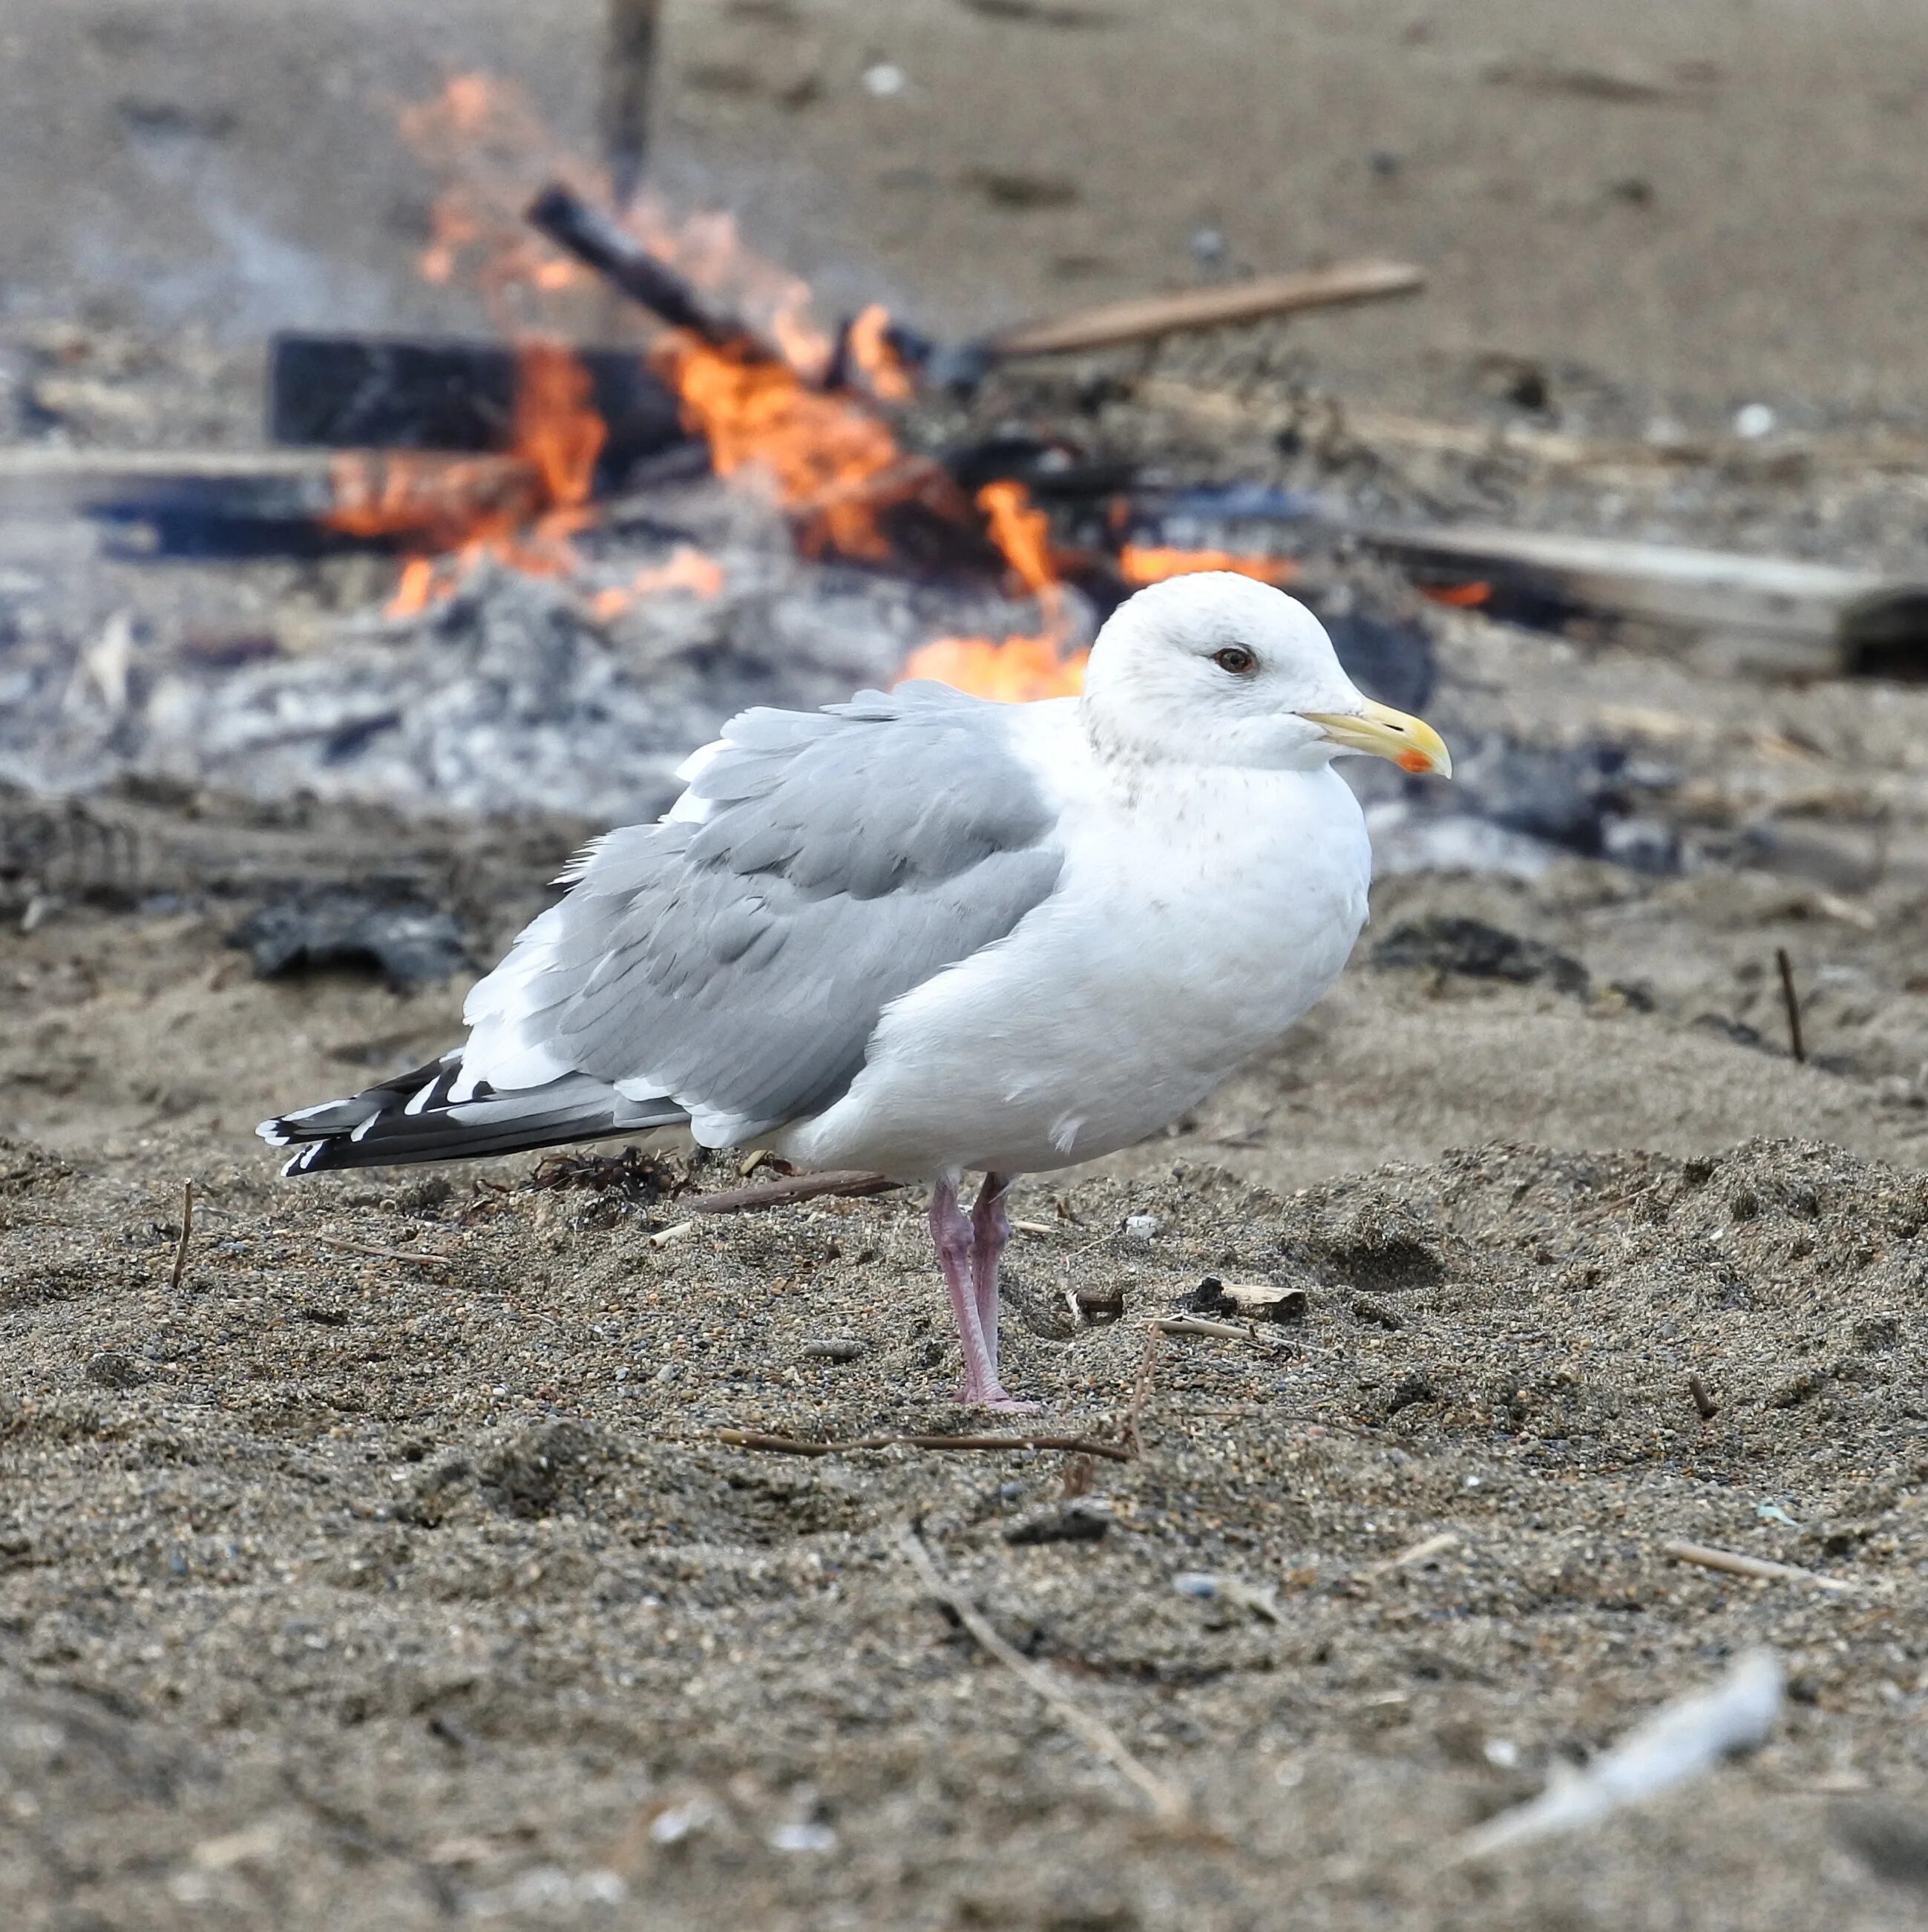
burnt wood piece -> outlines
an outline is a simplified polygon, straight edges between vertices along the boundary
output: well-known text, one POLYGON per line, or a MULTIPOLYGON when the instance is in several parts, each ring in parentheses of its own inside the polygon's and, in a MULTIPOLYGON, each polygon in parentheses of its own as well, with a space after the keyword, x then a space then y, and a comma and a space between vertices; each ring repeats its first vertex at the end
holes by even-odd
POLYGON ((176 556, 314 555, 348 548, 406 545, 440 523, 494 506, 535 500, 540 493, 533 470, 512 456, 420 455, 406 459, 407 490, 400 495, 419 514, 398 518, 392 530, 358 532, 351 513, 371 502, 398 500, 386 459, 380 452, 63 450, 28 447, 0 451, 0 516, 25 521, 78 516, 152 529, 160 553, 176 556))
POLYGON ((1689 635, 1733 640, 1738 664, 1759 673, 1812 676, 1868 668, 1866 640, 1878 634, 1886 652, 1879 668, 1889 676, 1905 664, 1928 665, 1928 585, 1870 571, 1785 557, 1763 556, 1635 541, 1479 526, 1364 526, 1353 532, 1363 546, 1390 557, 1422 581, 1449 587, 1473 584, 1486 586, 1489 613, 1552 627, 1576 612, 1630 619, 1689 635))
POLYGON ((542 190, 525 210, 525 219, 542 234, 673 328, 689 331, 715 346, 728 348, 765 360, 780 360, 778 352, 737 318, 712 311, 688 283, 611 217, 559 182, 542 190))
MULTIPOLYGON (((515 346, 502 342, 285 332, 273 338, 269 358, 269 433, 276 442, 295 446, 494 452, 510 448, 521 362, 515 346)), ((622 488, 639 466, 672 452, 701 452, 701 443, 684 428, 676 394, 635 350, 594 347, 574 351, 590 377, 592 403, 608 430, 597 469, 599 494, 622 488)))

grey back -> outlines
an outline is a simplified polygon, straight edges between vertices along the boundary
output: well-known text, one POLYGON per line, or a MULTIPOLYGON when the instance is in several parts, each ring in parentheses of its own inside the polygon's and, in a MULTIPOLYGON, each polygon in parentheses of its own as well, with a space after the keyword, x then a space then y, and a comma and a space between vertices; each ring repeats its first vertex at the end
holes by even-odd
POLYGON ((1053 890, 1062 864, 1052 814, 1033 775, 1010 748, 1010 710, 929 684, 914 684, 809 715, 756 709, 737 717, 690 790, 710 807, 706 819, 625 828, 600 841, 560 908, 550 970, 530 989, 540 1003, 521 1030, 580 1072, 671 1096, 691 1110, 706 1138, 738 1142, 824 1109, 849 1088, 883 1009, 941 970, 1006 936, 1053 890))

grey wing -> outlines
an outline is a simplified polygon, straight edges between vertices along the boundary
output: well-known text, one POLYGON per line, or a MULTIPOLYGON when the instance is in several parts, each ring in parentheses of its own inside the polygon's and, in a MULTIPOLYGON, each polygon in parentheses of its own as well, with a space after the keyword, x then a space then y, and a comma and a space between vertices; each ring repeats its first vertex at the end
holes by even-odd
POLYGON ((465 1075, 500 1090, 580 1072, 617 1085, 626 1096, 669 1096, 689 1110, 698 1137, 713 1144, 738 1143, 826 1108, 848 1088, 883 1009, 941 970, 1003 938, 1053 890, 1062 864, 1052 811, 1030 769, 1011 748, 1009 710, 933 686, 913 685, 812 715, 753 710, 732 721, 719 743, 693 762, 688 794, 668 822, 614 832, 592 850, 568 896, 529 928, 509 958, 471 995, 465 1075))

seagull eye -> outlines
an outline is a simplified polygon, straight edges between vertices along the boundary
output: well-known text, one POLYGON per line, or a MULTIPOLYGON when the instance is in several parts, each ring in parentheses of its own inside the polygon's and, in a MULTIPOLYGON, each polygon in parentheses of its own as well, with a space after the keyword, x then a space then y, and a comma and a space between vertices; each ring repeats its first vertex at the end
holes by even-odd
POLYGON ((1257 668, 1257 659, 1250 651, 1241 646, 1229 646, 1215 653, 1213 661, 1221 670, 1236 676, 1249 676, 1257 668))

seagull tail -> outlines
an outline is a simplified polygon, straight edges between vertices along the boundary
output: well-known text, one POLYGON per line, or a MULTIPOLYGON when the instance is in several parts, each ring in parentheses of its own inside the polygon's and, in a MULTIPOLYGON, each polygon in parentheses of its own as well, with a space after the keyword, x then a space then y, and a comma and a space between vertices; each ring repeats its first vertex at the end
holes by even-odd
POLYGON ((687 1112, 668 1098, 631 1101, 590 1075, 572 1073, 536 1088, 498 1091, 482 1082, 460 1101, 452 1097, 462 1068, 459 1048, 425 1066, 344 1098, 319 1104, 262 1123, 256 1132, 272 1145, 296 1148, 282 1172, 288 1175, 341 1168, 409 1164, 489 1156, 592 1140, 687 1123, 687 1112))

